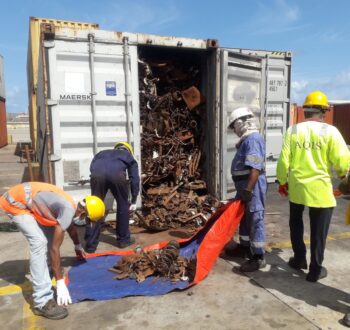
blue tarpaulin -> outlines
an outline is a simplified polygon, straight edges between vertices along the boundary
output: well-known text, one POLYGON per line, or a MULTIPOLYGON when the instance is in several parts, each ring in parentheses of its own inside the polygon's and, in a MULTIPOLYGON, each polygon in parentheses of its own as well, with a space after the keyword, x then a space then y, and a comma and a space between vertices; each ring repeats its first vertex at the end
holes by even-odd
MULTIPOLYGON (((119 259, 124 255, 133 253, 133 251, 112 251, 90 255, 86 260, 77 262, 70 270, 68 274, 68 286, 73 303, 86 300, 102 300, 115 299, 130 296, 148 296, 161 295, 177 289, 182 290, 201 281, 210 271, 223 248, 228 241, 233 235, 240 221, 244 212, 244 205, 239 201, 235 201, 226 205, 220 209, 211 217, 203 228, 191 238, 187 240, 179 240, 180 246, 180 255, 189 259, 196 258, 196 271, 195 276, 192 282, 184 281, 171 282, 169 279, 161 278, 154 276, 147 277, 145 281, 139 283, 134 279, 126 279, 118 280, 114 279, 116 274, 107 270, 114 266, 119 259)), ((146 250, 163 248, 168 242, 161 242, 145 248, 146 250)))

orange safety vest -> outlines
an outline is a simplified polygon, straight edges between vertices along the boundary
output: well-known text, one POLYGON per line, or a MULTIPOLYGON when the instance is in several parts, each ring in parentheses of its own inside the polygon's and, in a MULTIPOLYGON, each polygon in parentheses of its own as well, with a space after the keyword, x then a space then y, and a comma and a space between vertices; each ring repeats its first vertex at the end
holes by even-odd
POLYGON ((65 198, 75 208, 76 206, 72 197, 61 189, 56 186, 47 183, 37 182, 27 182, 15 186, 9 189, 5 194, 0 197, 0 207, 7 213, 13 216, 24 214, 32 214, 39 223, 44 226, 53 226, 57 225, 57 220, 48 219, 42 216, 35 211, 32 207, 32 201, 36 194, 40 192, 53 192, 65 198))

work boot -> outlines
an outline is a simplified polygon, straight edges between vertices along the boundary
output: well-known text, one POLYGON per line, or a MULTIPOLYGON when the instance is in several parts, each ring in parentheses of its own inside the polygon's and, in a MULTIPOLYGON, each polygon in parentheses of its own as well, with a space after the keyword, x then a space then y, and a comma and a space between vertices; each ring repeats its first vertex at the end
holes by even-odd
POLYGON ((307 269, 307 262, 306 258, 299 259, 295 257, 291 257, 288 262, 288 265, 292 268, 297 270, 306 269, 307 269))
POLYGON ((33 314, 45 317, 49 319, 56 320, 62 319, 68 316, 68 311, 65 307, 61 306, 58 306, 55 300, 54 299, 50 299, 43 307, 39 308, 33 308, 33 314))
POLYGON ((350 327, 350 313, 346 313, 348 314, 345 314, 342 320, 343 325, 348 326, 346 327, 350 327))
POLYGON ((327 277, 327 269, 325 267, 321 267, 321 270, 319 272, 313 271, 309 271, 309 272, 306 277, 306 280, 310 282, 316 282, 321 279, 327 277))
POLYGON ((237 244, 233 246, 227 246, 229 247, 225 248, 225 254, 228 256, 238 258, 243 258, 247 259, 251 257, 252 256, 251 253, 250 248, 249 246, 245 246, 240 244, 237 244))
POLYGON ((253 257, 247 261, 242 264, 239 269, 242 272, 253 272, 263 268, 266 267, 266 261, 264 255, 253 255, 253 257))
POLYGON ((129 240, 125 241, 119 241, 117 240, 116 246, 121 249, 125 248, 135 243, 136 240, 135 239, 133 236, 130 236, 129 240))

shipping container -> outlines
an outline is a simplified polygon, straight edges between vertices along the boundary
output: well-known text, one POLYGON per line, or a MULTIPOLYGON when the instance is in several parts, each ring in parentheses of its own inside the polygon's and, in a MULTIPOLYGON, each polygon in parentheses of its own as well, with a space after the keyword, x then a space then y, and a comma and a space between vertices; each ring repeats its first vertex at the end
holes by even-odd
MULTIPOLYGON (((305 118, 303 108, 302 106, 296 104, 292 104, 291 107, 290 121, 290 125, 293 125, 305 121, 305 118)), ((334 110, 332 105, 329 112, 328 110, 326 113, 325 120, 325 122, 331 125, 333 125, 334 110)))
POLYGON ((6 98, 5 95, 5 86, 4 69, 4 61, 2 55, 0 55, 0 100, 1 98, 4 102, 6 98))
POLYGON ((269 182, 274 182, 276 174, 276 165, 282 143, 282 137, 289 123, 291 52, 278 52, 260 51, 256 54, 249 54, 250 50, 220 48, 217 41, 212 39, 192 39, 96 30, 86 31, 75 31, 56 27, 55 33, 49 33, 42 45, 39 61, 37 97, 37 103, 39 159, 44 179, 62 187, 78 199, 90 192, 90 186, 81 184, 89 179, 89 166, 94 154, 101 150, 113 147, 117 141, 129 141, 133 145, 136 160, 142 165, 141 155, 139 89, 139 73, 138 61, 146 56, 151 60, 159 55, 163 58, 174 57, 188 61, 195 60, 200 66, 199 72, 201 84, 200 92, 205 98, 205 111, 200 118, 202 130, 207 133, 202 145, 203 160, 201 167, 210 193, 222 199, 232 198, 234 192, 230 171, 230 164, 235 152, 235 145, 238 140, 227 128, 227 117, 237 106, 254 106, 259 120, 262 134, 266 137, 267 151, 267 163, 266 170, 269 182), (113 85, 113 92, 109 89, 113 85))
POLYGON ((55 27, 63 27, 70 28, 74 30, 87 29, 98 29, 100 25, 93 23, 88 23, 44 18, 30 17, 29 22, 29 36, 28 40, 27 63, 27 74, 28 96, 28 109, 30 120, 30 134, 34 151, 36 148, 37 128, 36 107, 36 94, 38 71, 38 63, 40 43, 41 34, 40 29, 41 24, 51 24, 55 27))
POLYGON ((334 113, 333 123, 339 130, 347 144, 350 145, 350 102, 346 102, 342 103, 333 103, 334 113))
POLYGON ((0 99, 0 149, 8 144, 7 130, 6 115, 5 101, 2 99, 0 99))
POLYGON ((5 90, 4 69, 4 61, 2 56, 0 54, 0 148, 5 146, 8 144, 7 129, 6 111, 5 102, 6 99, 5 94, 5 90))

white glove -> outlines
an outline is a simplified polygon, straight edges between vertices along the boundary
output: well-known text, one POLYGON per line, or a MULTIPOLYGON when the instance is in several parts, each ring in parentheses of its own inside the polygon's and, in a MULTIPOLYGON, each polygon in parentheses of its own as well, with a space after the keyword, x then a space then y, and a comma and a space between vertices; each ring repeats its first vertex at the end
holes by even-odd
POLYGON ((57 280, 56 284, 57 294, 57 304, 59 305, 63 305, 67 306, 67 305, 72 303, 72 301, 67 287, 64 281, 64 279, 59 279, 61 280, 57 280))
POLYGON ((137 207, 136 208, 136 204, 131 204, 129 208, 130 213, 131 212, 136 211, 137 207))

